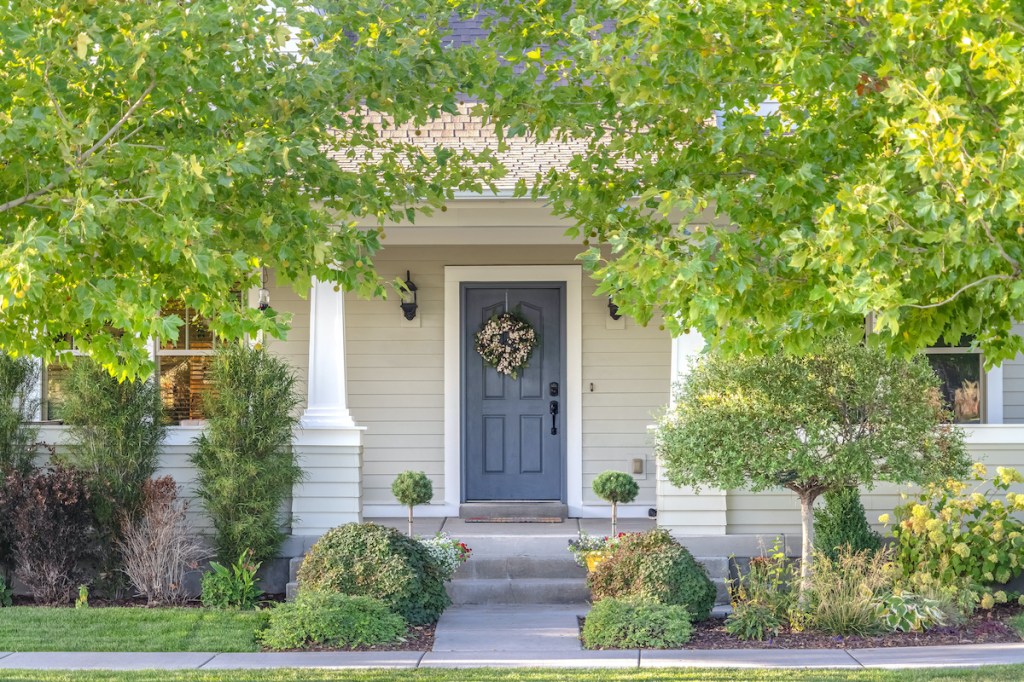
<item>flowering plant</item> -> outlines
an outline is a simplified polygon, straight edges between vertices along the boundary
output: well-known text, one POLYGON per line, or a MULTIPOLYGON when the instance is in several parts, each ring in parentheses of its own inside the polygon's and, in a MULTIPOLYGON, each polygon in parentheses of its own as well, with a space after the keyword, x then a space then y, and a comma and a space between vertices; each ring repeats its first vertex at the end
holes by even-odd
MULTIPOLYGON (((966 592, 969 601, 978 600, 984 609, 1006 599, 1004 592, 991 592, 993 585, 1004 584, 1024 571, 1024 525, 1014 515, 1024 510, 1024 495, 1010 492, 1011 485, 1024 482, 1024 476, 1014 469, 999 467, 990 480, 985 466, 977 462, 972 469, 971 480, 977 483, 974 491, 967 491, 967 484, 953 480, 930 487, 914 501, 896 509, 892 534, 896 541, 895 560, 905 587, 919 593, 927 594, 952 588, 966 592), (987 481, 992 488, 984 492, 979 489, 987 481)), ((882 523, 889 523, 888 514, 879 518, 882 523)))
POLYGON ((582 567, 586 567, 586 555, 592 552, 609 552, 615 549, 622 538, 631 534, 623 533, 619 533, 613 537, 606 536, 600 537, 590 535, 580 530, 579 537, 568 541, 568 549, 573 555, 575 562, 582 567))
POLYGON ((518 378, 519 371, 524 368, 538 343, 538 336, 532 325, 519 314, 512 312, 506 312, 500 315, 495 315, 488 319, 476 335, 476 349, 486 364, 500 373, 508 375, 514 379, 518 378))
POLYGON ((424 545, 434 562, 440 569, 444 580, 450 580, 460 565, 468 560, 472 551, 466 544, 442 532, 438 532, 432 537, 418 537, 419 542, 424 545))

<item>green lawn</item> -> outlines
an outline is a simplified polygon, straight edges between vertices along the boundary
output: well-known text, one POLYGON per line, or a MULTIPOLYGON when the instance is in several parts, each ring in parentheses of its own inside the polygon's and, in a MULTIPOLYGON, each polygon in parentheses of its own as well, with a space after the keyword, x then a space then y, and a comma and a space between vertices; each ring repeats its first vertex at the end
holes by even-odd
POLYGON ((110 672, 70 672, 0 671, 1 679, 16 682, 61 682, 65 681, 106 682, 191 682, 242 681, 267 682, 344 680, 354 682, 453 682, 457 681, 540 682, 560 682, 567 679, 576 682, 732 682, 736 680, 748 680, 752 682, 807 682, 820 680, 827 682, 912 682, 965 680, 969 682, 1016 682, 1024 678, 1024 666, 1001 666, 979 670, 857 671, 723 670, 682 669, 678 670, 555 670, 551 669, 509 670, 482 669, 397 671, 393 670, 299 670, 291 669, 266 671, 110 672))
POLYGON ((12 652, 27 651, 124 651, 157 652, 192 651, 227 652, 248 652, 259 650, 253 635, 263 615, 254 612, 224 611, 201 608, 92 608, 84 609, 24 607, 0 608, 0 651, 12 652))

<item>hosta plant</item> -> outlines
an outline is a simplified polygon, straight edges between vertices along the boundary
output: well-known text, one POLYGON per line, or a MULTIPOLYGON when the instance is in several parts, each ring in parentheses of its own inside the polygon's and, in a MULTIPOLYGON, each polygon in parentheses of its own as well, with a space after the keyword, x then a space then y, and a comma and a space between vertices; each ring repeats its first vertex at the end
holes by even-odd
POLYGON ((945 626, 948 620, 942 606, 938 601, 910 593, 888 595, 879 601, 876 608, 876 613, 878 621, 885 630, 893 632, 922 632, 931 628, 945 626))
MULTIPOLYGON (((892 534, 895 539, 895 560, 901 584, 914 592, 925 593, 950 587, 965 588, 985 607, 995 600, 985 598, 995 585, 1005 584, 1024 570, 1024 525, 1014 514, 1024 510, 1024 495, 1009 491, 1012 485, 1024 482, 1024 477, 1015 469, 999 467, 990 480, 985 465, 974 464, 970 478, 975 487, 969 491, 969 484, 953 480, 928 487, 916 500, 895 509, 892 534)), ((880 520, 888 522, 889 518, 884 514, 880 520)))

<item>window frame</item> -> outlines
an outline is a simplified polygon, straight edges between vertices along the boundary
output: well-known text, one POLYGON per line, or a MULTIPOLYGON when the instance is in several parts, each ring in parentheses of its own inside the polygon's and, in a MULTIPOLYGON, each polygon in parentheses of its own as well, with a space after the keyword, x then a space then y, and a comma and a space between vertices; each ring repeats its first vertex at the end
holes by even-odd
POLYGON ((979 383, 978 387, 979 401, 979 418, 977 422, 958 422, 953 419, 950 423, 959 425, 963 427, 985 425, 989 424, 989 377, 984 365, 984 354, 981 350, 973 348, 969 345, 963 346, 954 346, 942 345, 928 347, 922 351, 926 356, 933 355, 974 355, 977 359, 979 371, 979 383))

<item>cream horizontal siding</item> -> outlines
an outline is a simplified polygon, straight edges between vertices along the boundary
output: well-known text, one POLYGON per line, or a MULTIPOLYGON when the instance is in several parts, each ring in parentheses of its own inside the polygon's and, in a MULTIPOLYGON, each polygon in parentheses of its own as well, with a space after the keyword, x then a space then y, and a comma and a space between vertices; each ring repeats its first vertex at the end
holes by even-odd
MULTIPOLYGON (((729 491, 727 495, 727 533, 732 534, 771 534, 800 535, 800 508, 796 495, 785 490, 754 493, 743 491, 729 491)), ((1024 471, 1024 428, 994 425, 977 427, 968 434, 968 447, 972 458, 988 465, 993 475, 997 466, 1013 467, 1024 471)), ((862 500, 868 520, 880 529, 877 520, 882 513, 891 513, 894 508, 906 501, 901 495, 913 495, 918 490, 912 487, 881 483, 870 490, 862 490, 862 500)), ((1024 492, 1023 487, 1016 492, 1024 492)))
MULTIPOLYGON (((446 485, 460 485, 444 478, 444 343, 458 343, 444 338, 444 266, 487 265, 549 265, 574 264, 579 248, 571 245, 523 246, 480 246, 386 246, 374 260, 384 278, 404 277, 407 269, 418 288, 418 317, 412 324, 403 319, 397 294, 384 301, 346 296, 346 337, 349 405, 356 423, 367 428, 363 440, 364 505, 395 505, 390 489, 394 476, 406 469, 424 471, 433 481, 435 504, 444 499, 446 485)), ((593 296, 595 285, 585 278, 583 293, 583 396, 578 396, 583 408, 583 464, 585 503, 599 503, 589 490, 594 476, 607 469, 629 471, 634 457, 645 461, 645 474, 640 476, 641 494, 636 505, 654 506, 654 482, 646 425, 667 400, 669 384, 670 338, 656 327, 643 329, 628 320, 610 324, 606 298, 593 296)))
POLYGON ((296 392, 300 402, 296 409, 300 413, 305 408, 307 400, 307 381, 309 350, 310 318, 310 306, 308 298, 300 298, 286 281, 281 281, 272 273, 269 287, 270 303, 273 310, 280 314, 289 316, 291 327, 285 339, 267 338, 263 342, 268 351, 282 358, 293 368, 296 379, 296 392))
MULTIPOLYGON (((1003 422, 1009 424, 1019 424, 1024 423, 1024 355, 1018 355, 1017 357, 1002 364, 1003 372, 1003 422)), ((1018 335, 1024 335, 1024 324, 1014 325, 1013 332, 1018 335)))

